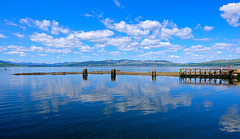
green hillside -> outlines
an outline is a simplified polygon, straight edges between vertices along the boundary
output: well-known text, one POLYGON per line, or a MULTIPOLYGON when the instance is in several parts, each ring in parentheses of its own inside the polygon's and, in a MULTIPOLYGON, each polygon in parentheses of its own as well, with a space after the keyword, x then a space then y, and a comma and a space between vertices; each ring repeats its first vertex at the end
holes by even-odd
POLYGON ((15 67, 20 65, 14 64, 13 64, 0 60, 0 67, 15 67))
POLYGON ((234 59, 232 60, 216 60, 207 62, 199 63, 191 64, 189 65, 196 66, 240 66, 240 59, 234 59))

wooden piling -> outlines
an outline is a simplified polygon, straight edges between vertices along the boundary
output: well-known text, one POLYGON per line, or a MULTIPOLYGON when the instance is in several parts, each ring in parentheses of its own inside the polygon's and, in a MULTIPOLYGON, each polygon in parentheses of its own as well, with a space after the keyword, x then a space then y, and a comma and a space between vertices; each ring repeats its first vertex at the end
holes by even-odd
POLYGON ((209 77, 211 80, 212 76, 211 71, 213 70, 209 69, 209 77))
POLYGON ((198 76, 196 75, 197 69, 195 69, 195 78, 198 76))
POLYGON ((87 69, 83 69, 82 76, 83 76, 83 80, 87 80, 88 74, 87 69))
POLYGON ((116 79, 116 70, 115 69, 111 69, 111 81, 115 81, 116 79))
POLYGON ((202 78, 202 76, 201 69, 199 70, 200 78, 202 78))
POLYGON ((83 75, 88 74, 87 69, 83 69, 83 73, 81 74, 85 74, 83 75))
POLYGON ((156 77, 156 69, 153 69, 152 72, 152 77, 156 77))
POLYGON ((220 70, 220 77, 222 80, 222 67, 220 70))
POLYGON ((217 76, 216 78, 216 73, 217 69, 215 69, 214 73, 214 77, 216 80, 217 76))
POLYGON ((204 78, 206 78, 206 72, 207 70, 205 68, 204 74, 204 78))

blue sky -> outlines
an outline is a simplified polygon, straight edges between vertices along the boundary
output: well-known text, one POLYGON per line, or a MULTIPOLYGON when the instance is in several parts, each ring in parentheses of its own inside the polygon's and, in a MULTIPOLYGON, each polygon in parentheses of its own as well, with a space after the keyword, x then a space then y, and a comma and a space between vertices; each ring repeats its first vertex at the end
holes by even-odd
POLYGON ((240 25, 239 21, 240 15, 240 2, 227 0, 222 1, 216 0, 180 0, 161 1, 159 0, 100 0, 90 0, 86 1, 80 0, 56 1, 52 0, 31 1, 25 0, 21 1, 9 0, 7 1, 1 1, 0 8, 0 59, 8 61, 21 62, 50 63, 63 62, 97 60, 120 59, 159 60, 166 60, 185 63, 188 62, 201 62, 219 59, 235 59, 240 58, 240 25))

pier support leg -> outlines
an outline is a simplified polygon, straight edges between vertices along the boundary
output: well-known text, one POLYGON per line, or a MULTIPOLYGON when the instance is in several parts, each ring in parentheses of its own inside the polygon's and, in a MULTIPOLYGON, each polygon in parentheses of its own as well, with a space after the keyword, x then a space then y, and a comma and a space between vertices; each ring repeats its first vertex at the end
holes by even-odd
POLYGON ((216 69, 214 72, 214 78, 216 79, 217 78, 216 75, 216 69))
POLYGON ((222 69, 220 69, 220 77, 222 80, 222 69))
POLYGON ((201 68, 199 71, 200 78, 202 78, 201 68))
POLYGON ((190 73, 189 74, 191 79, 191 73, 192 69, 190 69, 190 73))
POLYGON ((196 72, 196 68, 195 71, 195 79, 197 77, 196 72))
POLYGON ((204 77, 206 80, 206 70, 205 68, 204 77))
POLYGON ((209 77, 211 80, 212 76, 211 69, 209 69, 209 77))

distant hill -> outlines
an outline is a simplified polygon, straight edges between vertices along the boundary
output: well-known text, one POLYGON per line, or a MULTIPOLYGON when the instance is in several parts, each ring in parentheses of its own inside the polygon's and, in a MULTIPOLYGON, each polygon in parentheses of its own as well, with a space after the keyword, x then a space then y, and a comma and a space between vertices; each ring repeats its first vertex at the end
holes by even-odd
POLYGON ((20 66, 35 67, 74 67, 93 66, 154 66, 158 67, 163 66, 240 66, 240 59, 226 60, 217 60, 199 63, 188 63, 184 64, 180 63, 175 63, 170 61, 162 60, 136 60, 122 59, 120 60, 111 60, 95 61, 75 62, 68 62, 51 64, 41 63, 31 63, 25 62, 21 63, 17 63, 2 61, 0 59, 0 67, 20 66))
POLYGON ((12 67, 21 66, 21 65, 10 63, 12 62, 8 62, 0 60, 0 67, 12 67))
POLYGON ((132 60, 124 59, 122 60, 112 60, 96 61, 92 61, 80 62, 76 62, 63 64, 60 66, 173 66, 177 64, 169 61, 159 60, 153 60, 155 61, 149 60, 144 61, 142 60, 132 60))
POLYGON ((199 66, 240 66, 240 59, 234 59, 232 60, 217 60, 206 62, 199 63, 189 64, 192 66, 196 66, 194 65, 199 66))

